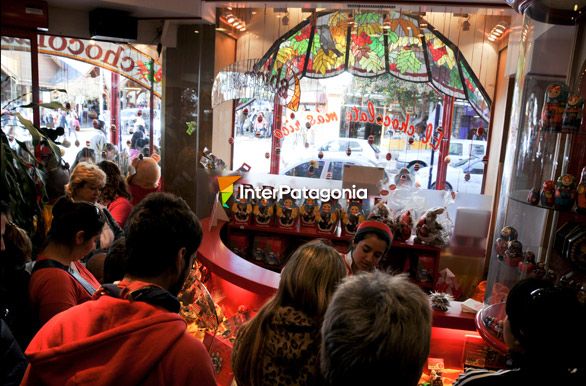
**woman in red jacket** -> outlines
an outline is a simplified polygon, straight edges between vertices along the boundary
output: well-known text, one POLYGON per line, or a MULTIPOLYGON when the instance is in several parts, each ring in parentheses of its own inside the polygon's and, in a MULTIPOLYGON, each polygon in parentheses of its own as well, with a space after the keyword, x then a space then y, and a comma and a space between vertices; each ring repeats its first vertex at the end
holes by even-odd
POLYGON ((58 313, 90 299, 99 286, 98 282, 90 272, 78 261, 96 248, 96 241, 99 237, 105 222, 105 217, 101 210, 95 205, 87 202, 74 202, 64 196, 53 206, 53 218, 46 245, 39 255, 33 269, 29 285, 29 294, 33 315, 33 322, 37 329, 58 313))
POLYGON ((106 183, 101 192, 99 200, 100 203, 105 206, 121 228, 124 228, 127 219, 133 207, 132 203, 130 202, 131 198, 126 182, 122 176, 120 169, 114 162, 106 160, 99 163, 98 166, 106 173, 106 183))

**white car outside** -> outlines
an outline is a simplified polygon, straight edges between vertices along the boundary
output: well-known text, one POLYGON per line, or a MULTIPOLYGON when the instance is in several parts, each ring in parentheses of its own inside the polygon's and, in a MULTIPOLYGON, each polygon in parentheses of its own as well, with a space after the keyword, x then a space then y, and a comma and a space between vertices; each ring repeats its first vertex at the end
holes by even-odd
MULTIPOLYGON (((486 153, 487 141, 475 140, 453 139, 450 141, 449 154, 452 164, 457 164, 462 161, 477 158, 482 158, 486 153)), ((398 168, 405 167, 414 172, 414 166, 417 162, 420 167, 426 167, 430 165, 432 151, 429 149, 424 150, 399 150, 396 159, 396 167, 398 168)), ((437 150, 434 153, 434 165, 437 165, 437 150)))
POLYGON ((318 151, 323 151, 324 156, 331 157, 362 158, 371 161, 377 165, 380 161, 380 150, 377 145, 368 143, 369 140, 352 138, 339 138, 330 140, 318 147, 318 151), (347 155, 347 149, 350 148, 351 152, 350 156, 347 155))
MULTIPOLYGON (((484 170, 484 163, 481 158, 474 158, 470 160, 465 160, 455 163, 448 164, 446 176, 446 190, 451 190, 457 192, 480 194, 481 193, 484 170), (466 181, 466 174, 469 174, 469 179, 466 181)), ((425 167, 420 169, 416 174, 416 182, 425 189, 428 185, 430 172, 431 167, 425 167)), ((438 167, 434 165, 433 169, 431 183, 429 189, 435 189, 437 172, 438 167)))
MULTIPOLYGON (((280 174, 291 176, 326 179, 337 180, 342 180, 343 177, 344 165, 353 165, 373 167, 378 167, 376 163, 359 158, 351 158, 346 155, 342 157, 323 157, 322 159, 314 158, 305 158, 300 160, 295 164, 280 171, 280 174)), ((390 177, 389 175, 385 170, 385 175, 388 181, 390 177)))

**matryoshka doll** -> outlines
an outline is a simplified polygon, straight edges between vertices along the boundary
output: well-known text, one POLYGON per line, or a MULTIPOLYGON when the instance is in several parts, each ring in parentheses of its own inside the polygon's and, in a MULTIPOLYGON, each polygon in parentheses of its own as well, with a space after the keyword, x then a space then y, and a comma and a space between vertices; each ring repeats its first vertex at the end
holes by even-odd
POLYGON ((232 218, 233 222, 241 224, 249 224, 250 218, 252 211, 252 205, 248 199, 244 196, 235 198, 231 206, 232 218))
POLYGON ((564 109, 565 109, 568 95, 567 86, 562 83, 557 82, 549 85, 548 86, 545 92, 544 104, 542 110, 541 120, 542 128, 547 131, 560 132, 562 128, 562 120, 564 109))
POLYGON ((575 177, 569 174, 566 174, 559 177, 556 184, 555 191, 555 208, 558 210, 569 210, 573 207, 575 199, 576 192, 576 188, 575 177))
POLYGON ((364 212, 362 208, 363 202, 359 199, 354 200, 348 200, 348 205, 346 209, 342 214, 342 218, 343 232, 349 235, 355 235, 358 225, 365 220, 364 212))
POLYGON ((284 195, 277 205, 277 218, 278 222, 281 227, 290 228, 296 226, 299 210, 299 209, 294 199, 289 195, 284 195))
POLYGON ((338 221, 339 215, 338 211, 337 204, 334 200, 331 199, 327 201, 322 201, 319 210, 316 214, 316 220, 317 230, 323 232, 331 233, 335 232, 338 221))
POLYGON ((274 208, 274 204, 272 198, 265 198, 269 196, 264 194, 269 188, 261 190, 261 198, 255 200, 255 203, 253 207, 254 223, 260 226, 267 226, 271 225, 271 221, 273 217, 274 208))
POLYGON ((578 132, 581 124, 582 118, 582 113, 584 105, 584 100, 578 95, 570 95, 566 106, 564 111, 562 125, 562 131, 565 132, 574 133, 578 132))
POLYGON ((316 200, 308 197, 305 200, 299 209, 300 217, 302 226, 311 226, 311 227, 315 226, 316 218, 316 214, 318 210, 318 206, 316 200))
POLYGON ((579 183, 577 187, 576 202, 576 207, 577 205, 576 211, 581 214, 586 214, 586 167, 583 167, 581 174, 581 178, 579 183))
POLYGON ((505 253, 508 247, 509 242, 517 239, 518 233, 516 229, 510 226, 506 226, 501 229, 499 238, 497 238, 495 247, 497 254, 497 258, 500 260, 504 260, 505 253))
POLYGON ((554 204, 555 197, 554 199, 555 192, 555 184, 553 180, 548 180, 544 181, 543 186, 541 192, 541 205, 547 207, 552 207, 554 204))

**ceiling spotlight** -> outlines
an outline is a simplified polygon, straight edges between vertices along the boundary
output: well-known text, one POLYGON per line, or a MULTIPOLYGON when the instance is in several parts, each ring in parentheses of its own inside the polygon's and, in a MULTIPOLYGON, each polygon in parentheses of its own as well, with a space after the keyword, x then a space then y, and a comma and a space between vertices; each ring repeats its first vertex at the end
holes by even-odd
POLYGON ((258 13, 256 11, 252 11, 251 13, 252 15, 256 15, 258 13))
POLYGON ((196 34, 199 34, 199 30, 194 30, 195 35, 196 34))
POLYGON ((576 11, 578 10, 578 4, 574 4, 573 10, 576 11))
POLYGON ((227 22, 229 23, 233 23, 235 20, 236 19, 232 16, 231 16, 227 18, 227 22))
POLYGON ((245 32, 246 30, 246 28, 244 27, 240 29, 241 32, 245 32))
POLYGON ((230 6, 228 6, 227 9, 231 11, 232 11, 232 7, 230 6))
POLYGON ((496 41, 497 38, 493 35, 489 35, 488 38, 488 40, 492 42, 496 41))

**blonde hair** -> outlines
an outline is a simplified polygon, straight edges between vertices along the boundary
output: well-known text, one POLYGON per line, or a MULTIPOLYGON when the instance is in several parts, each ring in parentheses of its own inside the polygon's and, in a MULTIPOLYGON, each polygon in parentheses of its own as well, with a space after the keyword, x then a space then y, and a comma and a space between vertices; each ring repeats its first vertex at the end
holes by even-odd
POLYGON ((70 176, 69 183, 65 185, 66 194, 70 197, 74 197, 78 189, 89 183, 93 183, 102 187, 105 186, 107 177, 104 171, 94 164, 86 162, 80 162, 73 170, 70 176))
POLYGON ((337 286, 346 275, 346 269, 338 252, 320 240, 314 240, 299 247, 290 258, 281 272, 281 277, 277 293, 262 307, 254 318, 239 329, 232 356, 232 362, 234 374, 239 385, 253 386, 262 384, 263 374, 262 366, 263 362, 261 357, 265 351, 266 340, 264 340, 271 320, 278 308, 288 306, 301 311, 321 324, 328 305, 337 286))

